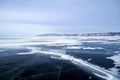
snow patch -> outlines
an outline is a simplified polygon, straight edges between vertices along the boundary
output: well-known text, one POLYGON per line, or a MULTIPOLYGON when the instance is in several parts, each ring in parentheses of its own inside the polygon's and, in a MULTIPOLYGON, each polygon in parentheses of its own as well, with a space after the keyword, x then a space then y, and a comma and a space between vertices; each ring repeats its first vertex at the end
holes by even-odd
POLYGON ((88 47, 76 46, 69 46, 65 48, 68 49, 84 49, 88 50, 86 49, 90 50, 103 49, 105 48, 99 47, 88 47))
POLYGON ((114 61, 115 67, 120 67, 120 54, 115 55, 110 57, 107 57, 107 59, 110 59, 114 61))
POLYGON ((110 70, 118 74, 119 74, 119 69, 114 67, 113 68, 109 68, 109 70, 110 70))
POLYGON ((7 51, 5 50, 0 50, 0 52, 7 51))

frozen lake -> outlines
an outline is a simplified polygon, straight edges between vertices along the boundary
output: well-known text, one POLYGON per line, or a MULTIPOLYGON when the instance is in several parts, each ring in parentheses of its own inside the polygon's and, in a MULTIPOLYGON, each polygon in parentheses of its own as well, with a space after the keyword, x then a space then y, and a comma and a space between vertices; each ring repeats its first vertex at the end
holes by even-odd
POLYGON ((0 80, 119 80, 120 78, 120 36, 93 36, 89 37, 87 36, 37 36, 35 37, 0 37, 0 80))

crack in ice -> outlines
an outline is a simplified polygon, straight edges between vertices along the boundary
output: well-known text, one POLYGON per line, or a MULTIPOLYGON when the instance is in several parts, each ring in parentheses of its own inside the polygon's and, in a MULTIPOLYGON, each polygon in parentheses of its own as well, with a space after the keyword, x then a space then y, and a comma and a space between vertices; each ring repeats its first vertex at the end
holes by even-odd
POLYGON ((102 78, 106 80, 119 80, 120 76, 119 75, 114 73, 110 71, 100 67, 96 65, 90 63, 79 58, 74 58, 76 57, 66 54, 65 53, 63 49, 63 52, 59 52, 52 50, 44 51, 39 48, 33 47, 27 47, 32 50, 31 51, 31 52, 22 53, 18 53, 19 55, 28 54, 33 54, 37 53, 46 54, 51 56, 51 58, 54 58, 64 60, 70 61, 72 63, 83 69, 92 74, 93 74, 98 77, 102 78))

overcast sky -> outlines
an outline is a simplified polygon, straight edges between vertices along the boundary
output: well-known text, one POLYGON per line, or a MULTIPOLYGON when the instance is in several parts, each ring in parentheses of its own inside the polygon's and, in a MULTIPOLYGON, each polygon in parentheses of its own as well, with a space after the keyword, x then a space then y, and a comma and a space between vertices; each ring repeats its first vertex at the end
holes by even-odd
POLYGON ((99 32, 103 32, 120 31, 120 0, 0 0, 0 35, 34 35, 44 33, 80 33, 99 32))

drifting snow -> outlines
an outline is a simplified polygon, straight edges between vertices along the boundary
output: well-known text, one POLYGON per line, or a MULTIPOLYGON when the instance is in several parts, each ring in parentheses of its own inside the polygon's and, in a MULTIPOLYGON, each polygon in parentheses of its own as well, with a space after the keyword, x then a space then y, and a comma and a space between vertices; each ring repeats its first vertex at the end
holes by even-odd
MULTIPOLYGON (((51 36, 51 37, 49 36, 45 37, 47 36, 43 36, 41 37, 23 37, 22 39, 22 37, 15 39, 10 38, 10 40, 5 38, 5 39, 0 40, 0 47, 14 47, 18 46, 31 45, 51 45, 58 46, 73 45, 82 45, 83 42, 100 42, 104 44, 105 44, 120 43, 120 41, 118 42, 115 41, 109 42, 109 40, 120 40, 120 37, 116 36, 111 36, 113 37, 109 36, 101 36, 93 37, 95 36, 91 37, 85 36, 86 37, 82 36, 51 36)), ((80 48, 78 47, 71 47, 74 48, 80 48)), ((94 48, 90 48, 88 49, 92 49, 94 48)))

